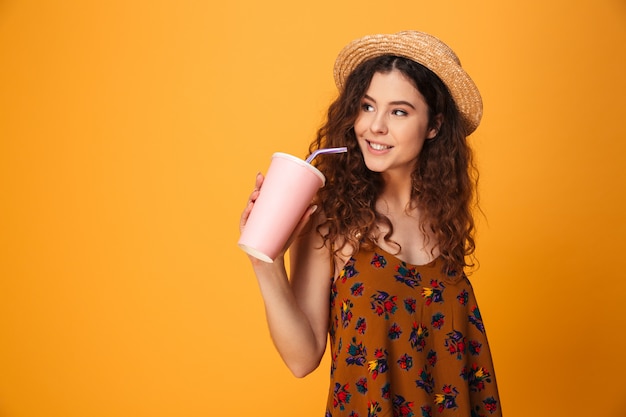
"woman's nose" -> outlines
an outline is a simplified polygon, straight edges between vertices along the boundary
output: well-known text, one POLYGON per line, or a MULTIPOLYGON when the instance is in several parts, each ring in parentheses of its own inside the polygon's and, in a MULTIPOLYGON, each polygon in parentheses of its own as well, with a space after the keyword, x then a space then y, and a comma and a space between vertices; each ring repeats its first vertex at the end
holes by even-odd
POLYGON ((387 132, 387 122, 384 113, 376 113, 373 115, 372 122, 370 128, 373 133, 380 134, 386 134, 387 132))

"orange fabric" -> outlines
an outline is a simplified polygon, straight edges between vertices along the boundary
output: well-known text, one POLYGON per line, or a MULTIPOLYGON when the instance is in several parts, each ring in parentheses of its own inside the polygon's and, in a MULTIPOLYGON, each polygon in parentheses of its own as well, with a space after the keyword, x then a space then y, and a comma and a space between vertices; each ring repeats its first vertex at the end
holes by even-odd
POLYGON ((330 341, 332 359, 331 378, 326 417, 439 416, 501 416, 501 409, 490 351, 477 303, 469 280, 464 276, 452 280, 442 272, 442 260, 438 259, 426 265, 419 266, 407 264, 378 248, 372 252, 362 251, 348 262, 333 285, 331 294, 330 341))

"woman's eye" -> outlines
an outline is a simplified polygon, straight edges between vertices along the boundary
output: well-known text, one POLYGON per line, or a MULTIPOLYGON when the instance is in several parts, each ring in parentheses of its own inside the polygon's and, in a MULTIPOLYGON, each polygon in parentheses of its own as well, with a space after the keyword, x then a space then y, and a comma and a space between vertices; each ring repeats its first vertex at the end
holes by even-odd
POLYGON ((397 109, 392 112, 393 115, 398 116, 404 116, 408 114, 407 112, 403 110, 397 109))
POLYGON ((374 107, 371 105, 366 103, 362 105, 362 110, 366 112, 370 112, 374 110, 374 107))

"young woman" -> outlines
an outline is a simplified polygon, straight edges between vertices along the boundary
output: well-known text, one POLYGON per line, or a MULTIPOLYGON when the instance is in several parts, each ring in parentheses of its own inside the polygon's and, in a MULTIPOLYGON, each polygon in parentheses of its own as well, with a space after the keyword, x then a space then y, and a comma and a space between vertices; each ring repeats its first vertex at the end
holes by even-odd
MULTIPOLYGON (((300 223, 285 251, 290 249, 290 274, 286 271, 283 252, 272 264, 250 257, 264 299, 271 336, 283 360, 295 375, 301 378, 317 368, 330 340, 331 374, 326 416, 498 416, 501 410, 488 342, 473 290, 463 270, 472 266, 474 221, 471 212, 477 176, 467 138, 477 127, 482 115, 481 95, 452 50, 437 38, 421 32, 412 31, 393 34, 366 36, 347 45, 336 59, 334 74, 340 94, 328 110, 327 120, 309 149, 348 146, 348 153, 315 159, 317 167, 325 174, 327 181, 300 223)), ((261 189, 264 177, 259 174, 248 204, 241 217, 242 230, 261 189)))

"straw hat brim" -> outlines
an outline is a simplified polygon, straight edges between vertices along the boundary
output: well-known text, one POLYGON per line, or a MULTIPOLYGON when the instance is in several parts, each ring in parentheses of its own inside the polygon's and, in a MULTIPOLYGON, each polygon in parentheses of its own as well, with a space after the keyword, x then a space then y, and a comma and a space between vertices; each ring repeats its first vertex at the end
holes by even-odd
POLYGON ((408 58, 428 68, 438 76, 448 88, 460 113, 468 135, 474 131, 480 123, 483 112, 483 105, 480 93, 474 82, 461 66, 459 59, 453 51, 444 43, 434 36, 419 31, 406 31, 393 34, 385 34, 369 35, 353 41, 344 47, 336 59, 334 69, 334 78, 339 91, 343 90, 347 77, 358 65, 372 58, 384 55, 393 55, 408 58))

